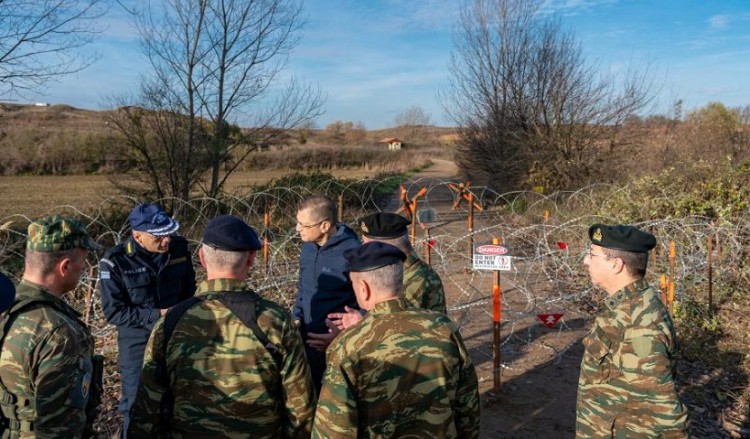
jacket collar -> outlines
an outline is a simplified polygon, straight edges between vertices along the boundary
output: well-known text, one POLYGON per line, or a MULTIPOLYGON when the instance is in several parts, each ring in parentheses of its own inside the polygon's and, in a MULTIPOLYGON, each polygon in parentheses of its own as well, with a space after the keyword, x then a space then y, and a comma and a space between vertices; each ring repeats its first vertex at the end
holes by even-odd
POLYGON ((17 291, 18 300, 21 296, 30 298, 39 299, 47 302, 51 302, 56 308, 63 311, 72 317, 76 319, 80 318, 80 314, 63 300, 50 292, 44 287, 35 283, 22 279, 18 286, 17 291))
POLYGON ((626 299, 635 295, 648 288, 648 284, 643 277, 626 286, 611 296, 605 299, 605 303, 608 308, 613 311, 626 299))
POLYGON ((403 297, 393 299, 384 301, 376 304, 372 309, 368 311, 368 315, 376 316, 382 314, 389 314, 402 311, 410 308, 403 297))
POLYGON ((198 286, 196 293, 198 295, 205 295, 213 292, 238 291, 247 291, 249 288, 245 280, 231 279, 220 279, 203 280, 198 286))

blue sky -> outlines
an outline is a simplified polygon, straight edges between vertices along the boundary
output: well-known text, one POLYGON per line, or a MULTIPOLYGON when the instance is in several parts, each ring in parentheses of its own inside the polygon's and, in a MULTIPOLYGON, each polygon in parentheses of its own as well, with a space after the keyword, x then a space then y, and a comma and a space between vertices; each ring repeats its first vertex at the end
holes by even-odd
MULTIPOLYGON (((285 75, 293 75, 319 85, 327 97, 326 112, 316 123, 321 128, 335 120, 363 122, 369 130, 393 126, 396 115, 412 105, 418 105, 431 115, 434 125, 451 125, 437 99, 437 91, 448 86, 448 61, 452 49, 451 28, 459 8, 460 0, 306 0, 305 9, 308 17, 302 42, 292 55, 285 75)), ((682 98, 686 111, 716 100, 728 106, 750 106, 750 0, 548 0, 546 10, 560 14, 564 24, 574 30, 582 43, 588 60, 599 62, 601 68, 616 71, 630 64, 651 64, 655 80, 662 85, 656 112, 666 113, 671 102, 682 98)), ((34 96, 32 100, 66 104, 89 109, 105 108, 108 97, 133 91, 139 74, 149 69, 138 50, 137 36, 122 10, 115 7, 109 11, 105 23, 109 27, 92 47, 103 57, 89 69, 50 85, 44 96, 34 96)))

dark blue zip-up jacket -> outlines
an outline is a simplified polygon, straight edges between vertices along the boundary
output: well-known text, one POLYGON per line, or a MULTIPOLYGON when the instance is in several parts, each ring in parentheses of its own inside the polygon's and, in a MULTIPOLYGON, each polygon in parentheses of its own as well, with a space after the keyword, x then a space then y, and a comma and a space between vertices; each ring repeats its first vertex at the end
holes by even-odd
POLYGON ((344 251, 361 245, 357 235, 347 226, 343 224, 338 224, 336 233, 322 246, 309 242, 303 244, 300 256, 300 269, 297 298, 293 308, 293 318, 301 322, 301 333, 305 339, 308 332, 317 333, 327 333, 328 329, 324 322, 330 312, 343 312, 345 306, 358 309, 357 303, 348 274, 348 264, 343 255, 344 251))
POLYGON ((140 356, 152 329, 159 317, 161 308, 168 308, 194 295, 196 288, 195 273, 190 252, 186 241, 183 237, 175 236, 171 238, 168 252, 163 254, 147 252, 132 237, 110 249, 101 260, 99 268, 103 310, 107 321, 118 327, 118 343, 121 356, 128 356, 130 350, 141 351, 140 356))

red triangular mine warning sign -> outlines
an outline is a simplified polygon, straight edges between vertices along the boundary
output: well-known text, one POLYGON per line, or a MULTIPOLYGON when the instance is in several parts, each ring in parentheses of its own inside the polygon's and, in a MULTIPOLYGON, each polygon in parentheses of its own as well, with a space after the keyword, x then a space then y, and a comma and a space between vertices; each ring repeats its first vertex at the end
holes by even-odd
POLYGON ((542 321, 543 324, 549 328, 553 328, 559 320, 565 313, 545 313, 543 314, 537 314, 538 318, 542 321))

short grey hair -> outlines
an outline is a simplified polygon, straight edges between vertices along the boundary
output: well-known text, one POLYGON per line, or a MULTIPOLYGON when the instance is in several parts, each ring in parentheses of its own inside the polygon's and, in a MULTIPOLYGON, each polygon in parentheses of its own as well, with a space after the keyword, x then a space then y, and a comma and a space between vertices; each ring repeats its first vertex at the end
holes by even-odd
POLYGON ((216 249, 204 243, 202 247, 204 261, 207 269, 215 269, 219 268, 223 270, 236 270, 240 269, 244 266, 251 251, 231 251, 216 249))
POLYGON ((399 261, 399 262, 376 269, 364 272, 357 273, 366 280, 374 290, 386 292, 392 292, 400 295, 403 284, 403 263, 399 261))
POLYGON ((405 234, 395 238, 385 238, 387 239, 379 238, 368 238, 372 240, 388 244, 396 247, 407 255, 411 252, 413 248, 411 242, 409 235, 405 233, 405 234))

